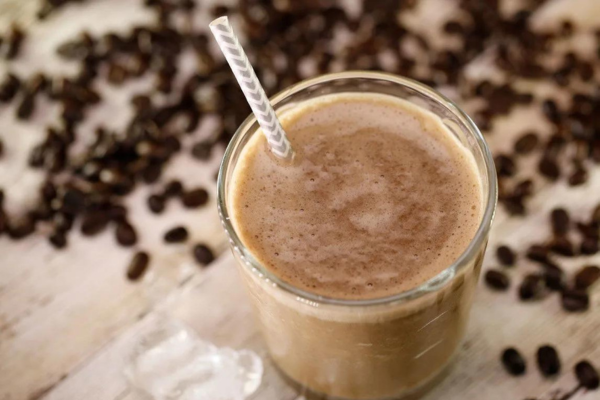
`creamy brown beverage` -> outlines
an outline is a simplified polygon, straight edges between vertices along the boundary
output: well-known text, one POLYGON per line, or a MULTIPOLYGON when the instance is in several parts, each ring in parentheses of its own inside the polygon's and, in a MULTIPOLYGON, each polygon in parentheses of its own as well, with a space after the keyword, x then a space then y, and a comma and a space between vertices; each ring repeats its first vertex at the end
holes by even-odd
POLYGON ((255 259, 283 282, 314 295, 342 301, 342 305, 314 302, 284 293, 247 268, 242 268, 251 292, 271 355, 280 369, 296 382, 314 392, 348 399, 373 399, 388 398, 412 392, 431 381, 450 360, 462 336, 479 270, 482 252, 446 284, 434 285, 413 300, 371 305, 367 302, 410 291, 442 273, 463 253, 473 238, 482 220, 483 199, 482 186, 474 158, 434 114, 404 100, 381 94, 346 93, 319 97, 294 106, 281 114, 281 121, 296 153, 292 163, 282 162, 269 151, 264 136, 255 134, 245 146, 232 175, 229 194, 231 218, 239 238, 255 259))

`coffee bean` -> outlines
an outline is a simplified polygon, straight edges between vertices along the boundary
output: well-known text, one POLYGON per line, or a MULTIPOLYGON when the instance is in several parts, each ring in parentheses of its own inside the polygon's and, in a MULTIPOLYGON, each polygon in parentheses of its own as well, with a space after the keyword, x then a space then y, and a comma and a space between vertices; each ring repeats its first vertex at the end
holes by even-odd
POLYGON ((448 21, 444 26, 443 28, 444 32, 448 33, 449 34, 462 34, 464 33, 464 29, 462 25, 459 22, 455 21, 448 21))
POLYGON ((570 222, 570 218, 568 213, 565 209, 561 208, 554 208, 551 213, 551 223, 553 231, 555 235, 562 235, 566 234, 569 228, 570 222))
POLYGON ((581 244, 580 249, 581 254, 588 255, 592 255, 598 253, 599 250, 600 252, 600 244, 598 238, 592 237, 587 237, 585 238, 584 238, 581 244))
POLYGON ((600 224, 593 222, 588 224, 586 223, 580 222, 576 222, 576 226, 578 231, 583 235, 584 239, 587 238, 599 239, 600 237, 600 224))
POLYGON ((552 239, 549 245, 549 249, 554 253, 568 257, 571 257, 575 255, 575 251, 573 243, 565 236, 560 236, 552 239))
POLYGON ((164 195, 167 197, 174 197, 178 196, 182 194, 184 189, 182 183, 178 180, 170 180, 172 181, 168 182, 164 189, 164 195))
POLYGON ((495 163, 497 172, 499 176, 513 176, 516 170, 516 166, 512 158, 506 155, 499 155, 494 158, 495 163))
POLYGON ((183 205, 187 208, 194 208, 199 207, 205 205, 208 201, 208 193, 204 188, 200 188, 185 192, 182 197, 182 201, 183 205))
POLYGON ((526 365, 525 361, 519 352, 514 348, 509 348, 504 350, 501 357, 502 362, 507 372, 512 375, 516 376, 523 375, 526 370, 526 365))
POLYGON ((108 219, 106 215, 102 213, 96 212, 91 212, 84 215, 82 219, 81 228, 81 233, 86 236, 93 236, 98 234, 106 228, 108 223, 108 219))
POLYGON ((503 203, 506 208, 507 212, 511 215, 516 216, 520 216, 525 215, 526 210, 522 199, 512 196, 504 199, 503 203))
POLYGON ((58 212, 53 215, 52 221, 54 228, 58 231, 65 232, 69 231, 72 227, 73 223, 73 218, 71 215, 59 212, 58 212))
POLYGON ((560 169, 558 165, 554 159, 547 156, 543 156, 538 165, 538 169, 541 174, 547 178, 551 180, 557 180, 560 176, 560 169))
POLYGON ((194 158, 204 161, 209 159, 211 154, 213 144, 206 142, 197 142, 192 148, 191 153, 194 158))
POLYGON ((542 103, 542 109, 544 114, 549 121, 555 123, 559 122, 561 118, 560 112, 554 100, 548 99, 542 103))
POLYGON ((545 246, 537 245, 531 245, 527 251, 526 256, 529 260, 540 262, 544 262, 549 259, 548 258, 548 250, 545 246))
POLYGON ((35 221, 29 217, 25 217, 16 222, 11 222, 7 224, 7 231, 10 238, 16 240, 20 240, 34 233, 35 229, 35 221))
POLYGON ((127 278, 132 281, 137 281, 143 276, 147 269, 149 265, 150 257, 145 251, 139 251, 135 253, 130 262, 127 269, 127 278))
POLYGON ((13 59, 19 54, 21 47, 22 43, 25 38, 25 33, 17 24, 13 24, 10 29, 6 38, 5 50, 4 55, 6 59, 13 59))
POLYGON ((583 184, 587 182, 588 178, 588 174, 586 170, 582 167, 577 167, 573 173, 568 177, 568 182, 570 186, 578 186, 583 184))
POLYGON ((501 271, 497 270, 493 270, 489 269, 491 270, 486 271, 485 277, 485 281, 487 285, 491 288, 497 290, 504 291, 509 288, 510 282, 508 276, 501 271))
POLYGON ((586 311, 589 307, 589 298, 588 294, 584 291, 576 289, 571 289, 563 291, 561 300, 563 309, 570 312, 579 312, 586 311))
POLYGON ((4 233, 7 229, 8 227, 8 223, 6 215, 2 209, 0 209, 0 235, 4 233))
POLYGON ((132 225, 125 221, 121 221, 123 222, 118 223, 116 229, 116 239, 119 244, 123 246, 128 247, 133 246, 137 241, 137 234, 135 229, 132 225))
POLYGON ((544 264, 543 269, 544 269, 543 274, 545 285, 548 289, 555 291, 562 291, 565 286, 565 275, 561 268, 557 266, 549 264, 544 264))
POLYGON ((16 111, 16 115, 19 120, 26 120, 30 118, 34 110, 35 103, 34 102, 34 96, 29 93, 25 93, 22 97, 17 107, 16 111))
POLYGON ((513 195, 517 198, 521 198, 531 196, 533 193, 533 181, 530 179, 525 179, 517 184, 514 189, 513 191, 513 195))
POLYGON ((512 249, 506 245, 502 245, 497 248, 496 255, 500 263, 505 266, 513 266, 515 262, 516 256, 512 249))
POLYGON ((142 171, 142 179, 143 179, 145 183, 149 184, 154 183, 159 180, 161 173, 162 175, 162 165, 160 164, 150 164, 149 166, 142 171))
POLYGON ((164 236, 164 241, 167 243, 180 243, 186 241, 188 238, 188 232, 186 228, 181 226, 180 226, 173 228, 166 232, 164 236))
POLYGON ((57 230, 48 237, 49 241, 54 248, 59 249, 65 248, 67 245, 67 239, 65 234, 63 231, 57 230))
POLYGON ((122 66, 118 64, 111 64, 108 71, 108 76, 107 78, 109 82, 113 84, 118 85, 124 82, 124 81, 127 77, 127 70, 122 66))
POLYGON ((600 268, 594 265, 590 265, 584 267, 579 270, 575 276, 574 280, 575 284, 575 288, 584 290, 587 289, 600 279, 600 268))
POLYGON ((559 373, 561 368, 561 363, 557 352, 555 348, 550 345, 546 345, 538 348, 537 353, 537 361, 538 367, 540 371, 544 376, 549 377, 555 375, 559 373))
POLYGON ((147 201, 149 209, 155 214, 159 214, 163 212, 165 208, 165 197, 161 195, 157 195, 155 194, 149 196, 147 201))
POLYGON ((523 280, 519 288, 519 298, 524 301, 535 300, 541 298, 544 293, 545 289, 545 281, 541 275, 535 274, 528 274, 523 280))
POLYGON ((600 378, 598 372, 594 366, 587 360, 584 360, 577 363, 574 368, 576 377, 580 385, 585 388, 589 390, 593 390, 597 389, 600 385, 600 378))
POLYGON ((594 209, 591 216, 591 222, 600 224, 600 204, 598 204, 594 209))
POLYGON ((520 136, 514 145, 514 151, 519 154, 528 154, 534 150, 537 146, 539 142, 539 139, 537 134, 533 132, 527 132, 520 136))
POLYGON ((18 77, 11 73, 8 73, 6 77, 2 83, 0 83, 0 102, 7 102, 12 100, 18 91, 21 86, 21 82, 18 77))
POLYGON ((193 254, 195 259, 200 265, 205 266, 211 263, 214 259, 214 255, 212 251, 206 245, 202 244, 196 244, 193 249, 193 254))

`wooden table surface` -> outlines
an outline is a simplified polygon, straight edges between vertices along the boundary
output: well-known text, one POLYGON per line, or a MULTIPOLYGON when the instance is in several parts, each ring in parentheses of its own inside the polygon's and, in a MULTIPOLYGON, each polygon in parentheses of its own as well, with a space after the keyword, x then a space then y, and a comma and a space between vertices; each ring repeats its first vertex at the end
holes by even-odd
MULTIPOLYGON (((255 325, 217 217, 214 177, 223 149, 218 149, 205 164, 191 159, 186 151, 168 166, 165 177, 180 177, 186 184, 210 187, 211 203, 199 211, 189 212, 172 203, 163 215, 151 217, 144 202, 152 187, 140 187, 127 199, 132 220, 142 233, 139 247, 153 249, 153 267, 140 283, 127 282, 123 273, 132 251, 117 247, 111 231, 90 239, 73 234, 67 250, 54 251, 41 234, 16 243, 0 236, 0 400, 92 400, 143 399, 145 395, 130 388, 123 373, 127 358, 142 334, 169 320, 183 321, 195 329, 201 337, 221 346, 253 349, 266 361, 264 381, 252 400, 292 400, 298 398, 275 374, 255 325), (179 223, 190 228, 192 242, 207 242, 220 256, 209 268, 199 269, 190 257, 190 245, 164 246, 161 239, 164 231, 179 223)), ((542 301, 524 305, 517 300, 514 286, 510 292, 497 294, 480 285, 462 351, 448 378, 426 396, 427 400, 451 399, 518 400, 533 396, 550 400, 555 389, 568 390, 576 385, 571 367, 583 357, 600 366, 600 296, 596 287, 589 312, 569 315, 561 310, 558 296, 550 296, 542 301), (534 367, 534 354, 539 344, 554 343, 561 355, 564 371, 557 379, 543 379, 534 367), (529 373, 518 379, 507 375, 498 361, 501 350, 510 345, 520 348, 529 362, 529 373)), ((74 66, 61 63, 54 55, 54 47, 84 28, 95 34, 111 31, 124 31, 134 23, 148 21, 151 16, 134 1, 105 0, 67 7, 42 24, 33 26, 23 55, 10 67, 24 76, 39 70, 65 74, 74 66)), ((600 168, 591 170, 589 183, 568 191, 565 183, 549 184, 540 178, 526 218, 510 217, 499 207, 489 244, 490 249, 503 242, 522 252, 529 244, 546 239, 548 211, 557 206, 567 207, 575 218, 585 218, 600 200, 600 168)), ((7 192, 6 208, 15 213, 34 201, 32 195, 42 176, 24 165, 29 149, 43 137, 43 125, 58 112, 52 104, 39 104, 32 122, 20 123, 14 119, 13 104, 0 110, 0 135, 7 150, 0 167, 0 186, 7 192)), ((577 23, 580 32, 565 45, 585 53, 595 51, 590 29, 600 27, 600 0, 550 0, 534 15, 534 27, 555 26, 566 17, 577 23)), ((487 137, 493 152, 509 150, 516 136, 532 127, 547 137, 551 129, 541 117, 539 106, 519 108, 498 120, 487 137)), ((110 100, 97 107, 85 122, 88 132, 99 123, 121 129, 129 116, 128 101, 132 93, 144 91, 150 83, 141 79, 118 89, 102 86, 103 97, 110 100)), ((409 23, 441 43, 439 21, 451 12, 452 0, 424 0, 409 23), (420 14, 428 16, 429 24, 416 24, 420 14)), ((5 0, 0 6, 0 27, 16 15, 27 23, 35 7, 25 1, 5 0)), ((484 54, 469 66, 466 74, 474 79, 497 74, 484 54)), ((561 259, 561 265, 571 273, 584 264, 600 264, 600 254, 586 258, 561 259)), ((561 93, 547 83, 515 82, 537 95, 554 94, 560 99, 561 93)), ((509 273, 514 283, 536 267, 520 257, 517 268, 509 273)), ((211 135, 211 121, 206 121, 199 130, 184 142, 185 149, 196 139, 211 135)), ((534 157, 520 160, 519 174, 530 177, 536 165, 534 157)), ((573 399, 600 399, 600 392, 579 392, 573 399)), ((520 1, 504 0, 505 12, 517 9, 520 1)), ((496 266, 492 250, 485 258, 484 268, 496 266)), ((199 12, 197 23, 206 26, 208 14, 199 12)), ((1 74, 8 67, 0 64, 1 74)), ((202 2, 203 11, 210 2, 202 2)))

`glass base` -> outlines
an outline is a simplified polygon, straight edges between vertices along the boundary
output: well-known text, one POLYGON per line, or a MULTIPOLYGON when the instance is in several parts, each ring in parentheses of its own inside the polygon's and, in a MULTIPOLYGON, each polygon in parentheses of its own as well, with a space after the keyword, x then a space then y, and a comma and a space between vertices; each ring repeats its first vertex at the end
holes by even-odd
POLYGON ((437 373, 417 387, 410 390, 402 394, 396 396, 380 398, 352 398, 332 396, 314 391, 303 385, 297 382, 286 374, 273 360, 271 360, 277 372, 287 384, 295 390, 299 396, 303 396, 303 400, 418 400, 436 386, 448 376, 452 368, 456 354, 456 352, 441 369, 437 373))

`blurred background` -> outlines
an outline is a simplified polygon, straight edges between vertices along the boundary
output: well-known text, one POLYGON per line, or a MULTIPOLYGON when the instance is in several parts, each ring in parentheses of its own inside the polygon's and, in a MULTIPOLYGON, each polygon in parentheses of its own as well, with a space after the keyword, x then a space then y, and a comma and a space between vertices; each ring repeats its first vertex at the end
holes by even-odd
MULTIPOLYGON (((228 14, 269 96, 301 80, 326 73, 353 70, 378 70, 406 76, 435 87, 463 107, 482 130, 494 154, 499 177, 499 207, 483 270, 498 270, 511 283, 502 291, 483 278, 464 352, 452 378, 427 398, 471 398, 496 399, 536 397, 549 400, 556 389, 565 393, 577 384, 571 372, 551 381, 534 374, 518 381, 505 374, 499 361, 501 348, 520 344, 531 358, 538 345, 551 341, 559 348, 566 370, 584 356, 600 365, 600 319, 596 284, 579 287, 573 281, 583 267, 599 264, 598 241, 600 230, 600 75, 600 3, 596 0, 286 0, 272 1, 144 0, 0 0, 0 399, 134 399, 122 375, 124 355, 151 319, 163 314, 188 322, 200 335, 220 345, 251 348, 265 355, 234 274, 216 209, 216 173, 226 144, 251 111, 207 28, 210 20, 228 14), (525 299, 520 288, 532 273, 544 281, 542 292, 525 299), (507 246, 517 261, 505 262, 496 257, 498 246, 507 246), (556 208, 567 214, 566 228, 552 223, 556 208), (551 268, 559 284, 547 276, 551 268)), ((267 365, 260 399, 295 399, 267 365)), ((579 390, 572 398, 593 399, 599 392, 579 390)))

